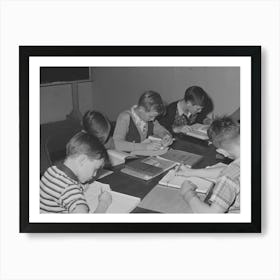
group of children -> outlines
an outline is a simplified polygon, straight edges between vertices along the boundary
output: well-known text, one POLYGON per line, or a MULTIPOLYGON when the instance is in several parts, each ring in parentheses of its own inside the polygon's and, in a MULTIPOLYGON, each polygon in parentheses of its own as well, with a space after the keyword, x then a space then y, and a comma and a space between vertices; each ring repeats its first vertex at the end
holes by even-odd
MULTIPOLYGON (((212 100, 201 87, 193 86, 186 90, 184 98, 165 107, 159 93, 152 91, 144 92, 140 97, 137 104, 120 114, 114 127, 102 113, 95 111, 89 111, 84 115, 82 120, 83 130, 71 138, 66 147, 66 158, 63 163, 48 168, 42 177, 40 183, 40 213, 88 213, 89 209, 84 194, 86 184, 94 179, 98 171, 108 158, 106 149, 115 149, 121 151, 134 151, 139 150, 154 151, 160 149, 162 145, 167 146, 172 145, 174 133, 186 133, 192 124, 198 122, 211 124, 208 133, 214 146, 225 150, 235 159, 227 168, 195 169, 189 169, 183 166, 178 172, 180 175, 189 176, 214 177, 218 178, 211 197, 211 206, 203 202, 197 197, 195 190, 196 187, 186 180, 181 189, 182 196, 194 212, 218 212, 234 212, 239 211, 239 188, 240 168, 239 163, 240 133, 239 126, 229 117, 218 118, 212 121, 206 117, 213 108, 212 100), (150 140, 148 136, 155 136, 162 139, 162 143, 150 140)), ((112 200, 109 190, 103 190, 99 196, 99 202, 95 211, 101 213, 106 212, 112 200)))

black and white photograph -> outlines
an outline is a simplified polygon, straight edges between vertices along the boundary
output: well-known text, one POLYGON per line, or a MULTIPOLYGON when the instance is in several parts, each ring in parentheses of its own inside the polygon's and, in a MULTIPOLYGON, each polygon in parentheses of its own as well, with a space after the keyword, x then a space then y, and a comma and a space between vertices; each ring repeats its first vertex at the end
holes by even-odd
MULTIPOLYGON (((252 148, 250 114, 244 118, 244 107, 248 115, 252 100, 258 101, 258 81, 255 81, 257 91, 251 95, 251 86, 252 69, 258 76, 258 65, 251 67, 251 54, 257 60, 260 56, 260 46, 227 48, 187 47, 132 47, 104 48, 106 55, 96 54, 103 49, 87 48, 87 52, 93 52, 91 57, 82 55, 83 47, 76 49, 80 56, 49 56, 57 51, 56 55, 73 50, 69 47, 23 47, 19 48, 23 57, 25 50, 30 51, 29 74, 30 81, 29 106, 30 130, 35 123, 41 139, 29 139, 32 147, 39 146, 40 167, 40 182, 35 186, 36 176, 30 179, 29 221, 44 223, 48 222, 102 223, 101 230, 106 224, 117 223, 121 231, 126 231, 126 226, 121 227, 122 223, 138 224, 147 223, 147 231, 156 229, 157 224, 177 223, 179 232, 189 223, 228 223, 232 229, 219 227, 208 230, 239 231, 238 222, 253 224, 251 207, 257 214, 261 206, 253 203, 250 196, 257 195, 260 182, 251 182, 250 175, 240 177, 240 166, 242 161, 244 173, 251 169, 251 148, 257 156, 260 151, 257 145, 252 148), (41 53, 41 57, 32 57, 32 50, 41 53), (204 52, 204 57, 195 55, 197 51, 204 52), (220 51, 220 57, 210 55, 220 51), (30 117, 39 113, 40 119, 30 117), (33 89, 37 91, 38 96, 34 98, 33 89), (31 104, 39 101, 39 108, 31 104)), ((251 230, 260 230, 258 220, 251 230)), ((37 163, 31 161, 31 168, 37 163)))
POLYGON ((206 0, 168 0, 46 1, 22 1, 1 0, 0 5, 0 155, 0 279, 60 280, 171 280, 226 280, 280 280, 280 240, 280 150, 279 145, 280 93, 280 1, 276 0, 206 0))

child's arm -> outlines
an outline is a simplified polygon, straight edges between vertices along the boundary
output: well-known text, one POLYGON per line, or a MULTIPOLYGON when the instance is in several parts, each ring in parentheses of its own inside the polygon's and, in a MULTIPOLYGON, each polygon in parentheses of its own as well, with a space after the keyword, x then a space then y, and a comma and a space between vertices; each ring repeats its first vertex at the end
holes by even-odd
POLYGON ((165 147, 171 145, 173 141, 173 138, 170 132, 165 128, 161 125, 160 124, 156 119, 154 122, 153 134, 159 137, 163 140, 163 144, 165 147))
POLYGON ((120 114, 117 120, 116 125, 114 132, 113 139, 116 150, 123 151, 145 150, 145 144, 139 143, 134 143, 126 141, 126 136, 128 132, 130 117, 126 112, 120 114))
POLYGON ((198 177, 206 178, 215 179, 220 176, 221 171, 226 167, 215 167, 211 168, 193 169, 189 168, 185 166, 181 166, 180 170, 175 174, 177 175, 189 177, 193 176, 198 177))
POLYGON ((172 128, 174 133, 182 133, 187 134, 187 133, 192 131, 192 130, 191 126, 185 125, 181 126, 173 126, 172 128))
POLYGON ((194 213, 224 213, 225 209, 216 204, 212 204, 211 206, 201 201, 195 192, 196 186, 190 182, 186 180, 183 184, 181 188, 181 196, 182 194, 184 200, 188 203, 194 213))
POLYGON ((89 207, 84 196, 84 195, 79 186, 75 185, 72 185, 67 188, 66 187, 63 193, 62 192, 59 201, 60 206, 66 209, 67 209, 68 213, 88 213, 89 211, 89 207))
POLYGON ((80 205, 77 205, 75 208, 71 213, 87 213, 89 212, 89 208, 85 205, 84 204, 80 205))

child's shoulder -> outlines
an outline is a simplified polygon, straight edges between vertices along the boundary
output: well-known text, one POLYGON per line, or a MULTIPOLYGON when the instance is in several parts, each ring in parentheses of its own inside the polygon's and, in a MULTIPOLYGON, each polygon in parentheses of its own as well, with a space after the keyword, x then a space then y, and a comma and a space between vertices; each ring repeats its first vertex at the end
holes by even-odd
POLYGON ((56 165, 53 165, 47 169, 43 176, 50 179, 56 180, 58 182, 59 180, 59 184, 62 185, 66 186, 70 185, 77 184, 76 180, 75 180, 68 176, 67 172, 66 172, 60 168, 56 165))
POLYGON ((118 117, 118 120, 121 121, 126 121, 126 122, 130 120, 131 116, 131 111, 127 110, 122 112, 121 112, 118 117))

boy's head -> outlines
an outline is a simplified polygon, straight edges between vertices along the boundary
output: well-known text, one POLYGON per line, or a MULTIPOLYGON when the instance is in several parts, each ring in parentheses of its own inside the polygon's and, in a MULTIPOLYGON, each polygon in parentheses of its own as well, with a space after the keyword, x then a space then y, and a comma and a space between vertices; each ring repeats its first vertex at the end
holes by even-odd
POLYGON ((95 176, 97 171, 104 165, 104 161, 106 160, 108 155, 106 150, 97 137, 84 132, 80 132, 73 136, 67 144, 66 149, 66 158, 65 163, 70 166, 72 170, 79 180, 80 182, 84 183, 90 180, 95 176))
POLYGON ((82 124, 85 131, 90 134, 96 136, 100 141, 103 145, 108 140, 111 128, 111 126, 109 120, 101 113, 97 111, 87 111, 84 115, 82 120, 82 124))
POLYGON ((200 113, 203 109, 207 107, 210 98, 207 94, 201 87, 197 86, 192 86, 188 88, 187 88, 185 92, 183 109, 186 114, 188 113, 195 114, 200 113))
POLYGON ((145 91, 140 97, 138 103, 138 109, 141 115, 141 118, 145 121, 153 121, 157 116, 162 114, 165 110, 165 107, 159 93, 152 91, 145 91))
POLYGON ((225 117, 220 117, 215 119, 210 126, 208 130, 208 135, 214 146, 225 150, 231 155, 236 158, 239 157, 240 147, 240 128, 230 117, 224 116, 225 117))

